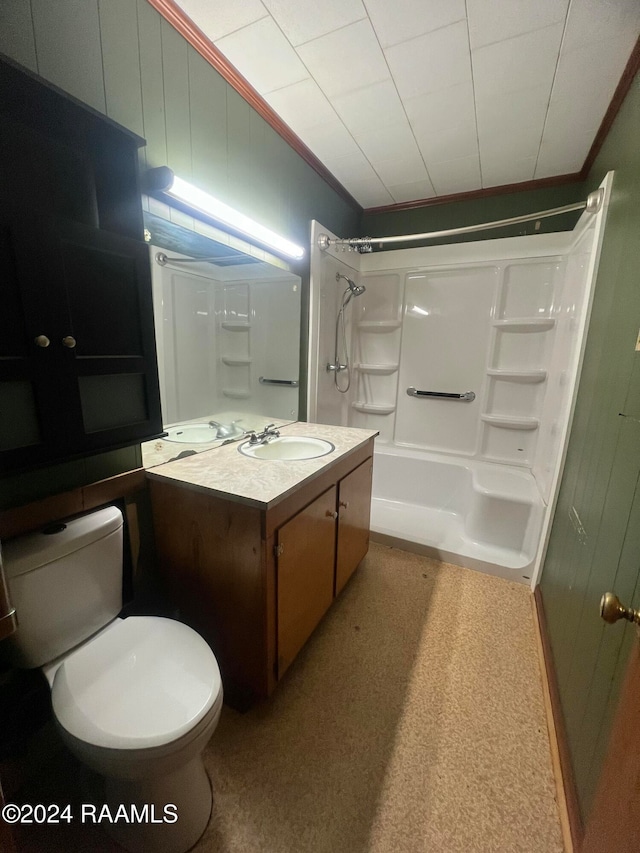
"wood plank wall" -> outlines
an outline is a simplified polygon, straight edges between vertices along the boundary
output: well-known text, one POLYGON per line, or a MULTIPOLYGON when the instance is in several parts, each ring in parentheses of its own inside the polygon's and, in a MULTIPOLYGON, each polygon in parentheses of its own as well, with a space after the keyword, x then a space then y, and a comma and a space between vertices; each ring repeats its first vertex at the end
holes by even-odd
POLYGON ((296 242, 307 245, 309 220, 315 218, 336 232, 356 233, 361 209, 347 204, 145 0, 3 0, 0 10, 0 50, 147 139, 144 166, 167 165, 183 176, 296 242))
POLYGON ((640 607, 640 354, 635 349, 640 321, 640 291, 638 287, 640 211, 640 79, 636 78, 590 175, 590 189, 595 188, 609 168, 616 171, 570 445, 541 584, 554 667, 577 793, 583 820, 587 817, 601 769, 631 639, 631 631, 613 630, 599 619, 598 608, 600 595, 611 588, 629 605, 640 607))

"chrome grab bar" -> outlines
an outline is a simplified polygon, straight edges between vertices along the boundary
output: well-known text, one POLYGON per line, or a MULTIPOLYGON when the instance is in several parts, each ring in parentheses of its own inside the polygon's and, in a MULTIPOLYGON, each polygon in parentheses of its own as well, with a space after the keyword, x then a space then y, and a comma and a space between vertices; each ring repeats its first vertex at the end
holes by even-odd
POLYGON ((462 393, 452 393, 432 391, 422 391, 418 390, 412 386, 409 386, 406 391, 407 395, 413 397, 420 397, 441 398, 470 402, 474 401, 476 396, 473 391, 469 391, 462 393))
POLYGON ((299 387, 299 381, 297 380, 270 379, 261 376, 259 379, 259 383, 265 385, 273 385, 291 387, 299 387))

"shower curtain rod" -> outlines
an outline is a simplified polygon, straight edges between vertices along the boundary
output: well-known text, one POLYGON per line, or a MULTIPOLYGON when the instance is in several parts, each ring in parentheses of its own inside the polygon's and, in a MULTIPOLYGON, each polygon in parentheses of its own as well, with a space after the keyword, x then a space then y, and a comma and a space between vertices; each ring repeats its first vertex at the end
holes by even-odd
POLYGON ((586 201, 538 212, 480 224, 425 233, 374 238, 370 237, 354 238, 331 238, 325 234, 318 235, 318 245, 320 249, 325 250, 333 246, 365 253, 372 252, 372 244, 384 244, 433 239, 437 238, 488 230, 514 224, 545 218, 584 209, 589 213, 594 214, 600 209, 604 193, 604 189, 600 188, 589 194, 586 201))

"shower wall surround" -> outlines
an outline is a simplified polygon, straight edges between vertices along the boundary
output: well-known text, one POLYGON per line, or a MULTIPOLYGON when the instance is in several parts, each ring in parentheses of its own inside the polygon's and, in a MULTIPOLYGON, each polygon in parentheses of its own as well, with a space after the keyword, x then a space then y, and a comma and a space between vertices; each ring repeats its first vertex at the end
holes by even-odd
MULTIPOLYGON (((221 280, 221 271, 204 262, 181 267, 179 263, 162 266, 153 260, 152 273, 158 359, 163 413, 166 425, 219 414, 222 421, 231 412, 237 417, 244 413, 294 421, 298 415, 300 293, 298 277, 276 269, 267 276, 263 269, 258 272, 250 265, 240 274, 237 267, 226 269, 227 280, 221 280), (261 379, 295 382, 291 385, 264 384, 261 379)), ((153 259, 157 250, 151 247, 153 259)))
MULTIPOLYGON (((310 357, 309 419, 380 430, 377 446, 386 459, 397 448, 425 454, 413 456, 415 477, 435 475, 433 466, 421 474, 418 459, 464 464, 472 474, 468 500, 449 490, 440 507, 439 526, 444 513, 469 515, 463 537, 482 542, 473 494, 508 500, 529 507, 522 519, 521 553, 498 553, 500 536, 490 536, 497 550, 493 561, 483 552, 481 569, 493 562, 519 571, 518 580, 535 580, 542 556, 542 547, 555 497, 571 416, 604 220, 604 211, 596 215, 584 214, 573 231, 357 255, 331 247, 323 252, 313 245, 311 305, 318 309, 311 321, 315 352, 310 357), (349 392, 338 401, 323 371, 335 316, 335 269, 345 264, 366 292, 350 305, 349 323, 353 378, 349 392), (458 395, 473 391, 474 400, 408 395, 407 389, 458 395), (317 389, 310 377, 315 370, 317 389)), ((398 496, 393 488, 393 503, 385 502, 386 513, 398 513, 398 496)), ((428 524, 429 513, 417 514, 417 524, 428 524)), ((486 515, 487 529, 500 524, 486 515)), ((314 222, 314 234, 327 232, 314 222)), ((378 477, 379 491, 389 491, 378 477)), ((504 545, 509 541, 509 530, 504 529, 504 545)), ((427 542, 428 538, 417 534, 415 541, 427 542)), ((374 465, 374 507, 377 495, 374 465)), ((403 539, 410 540, 403 522, 403 539)), ((610 192, 610 175, 604 183, 610 192)), ((456 561, 449 548, 446 557, 456 561)), ((390 470, 387 460, 380 470, 390 470)))

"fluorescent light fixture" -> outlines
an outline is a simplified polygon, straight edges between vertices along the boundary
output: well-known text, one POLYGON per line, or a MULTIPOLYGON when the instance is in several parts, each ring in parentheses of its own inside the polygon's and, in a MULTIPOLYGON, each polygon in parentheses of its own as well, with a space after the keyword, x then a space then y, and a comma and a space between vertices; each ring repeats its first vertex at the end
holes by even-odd
POLYGON ((157 173, 154 177, 155 188, 183 205, 188 206, 196 217, 200 214, 230 228, 235 231, 268 247, 277 253, 298 260, 304 257, 305 250, 202 190, 175 175, 165 166, 150 171, 157 173), (162 178, 162 186, 157 186, 158 178, 162 178))

